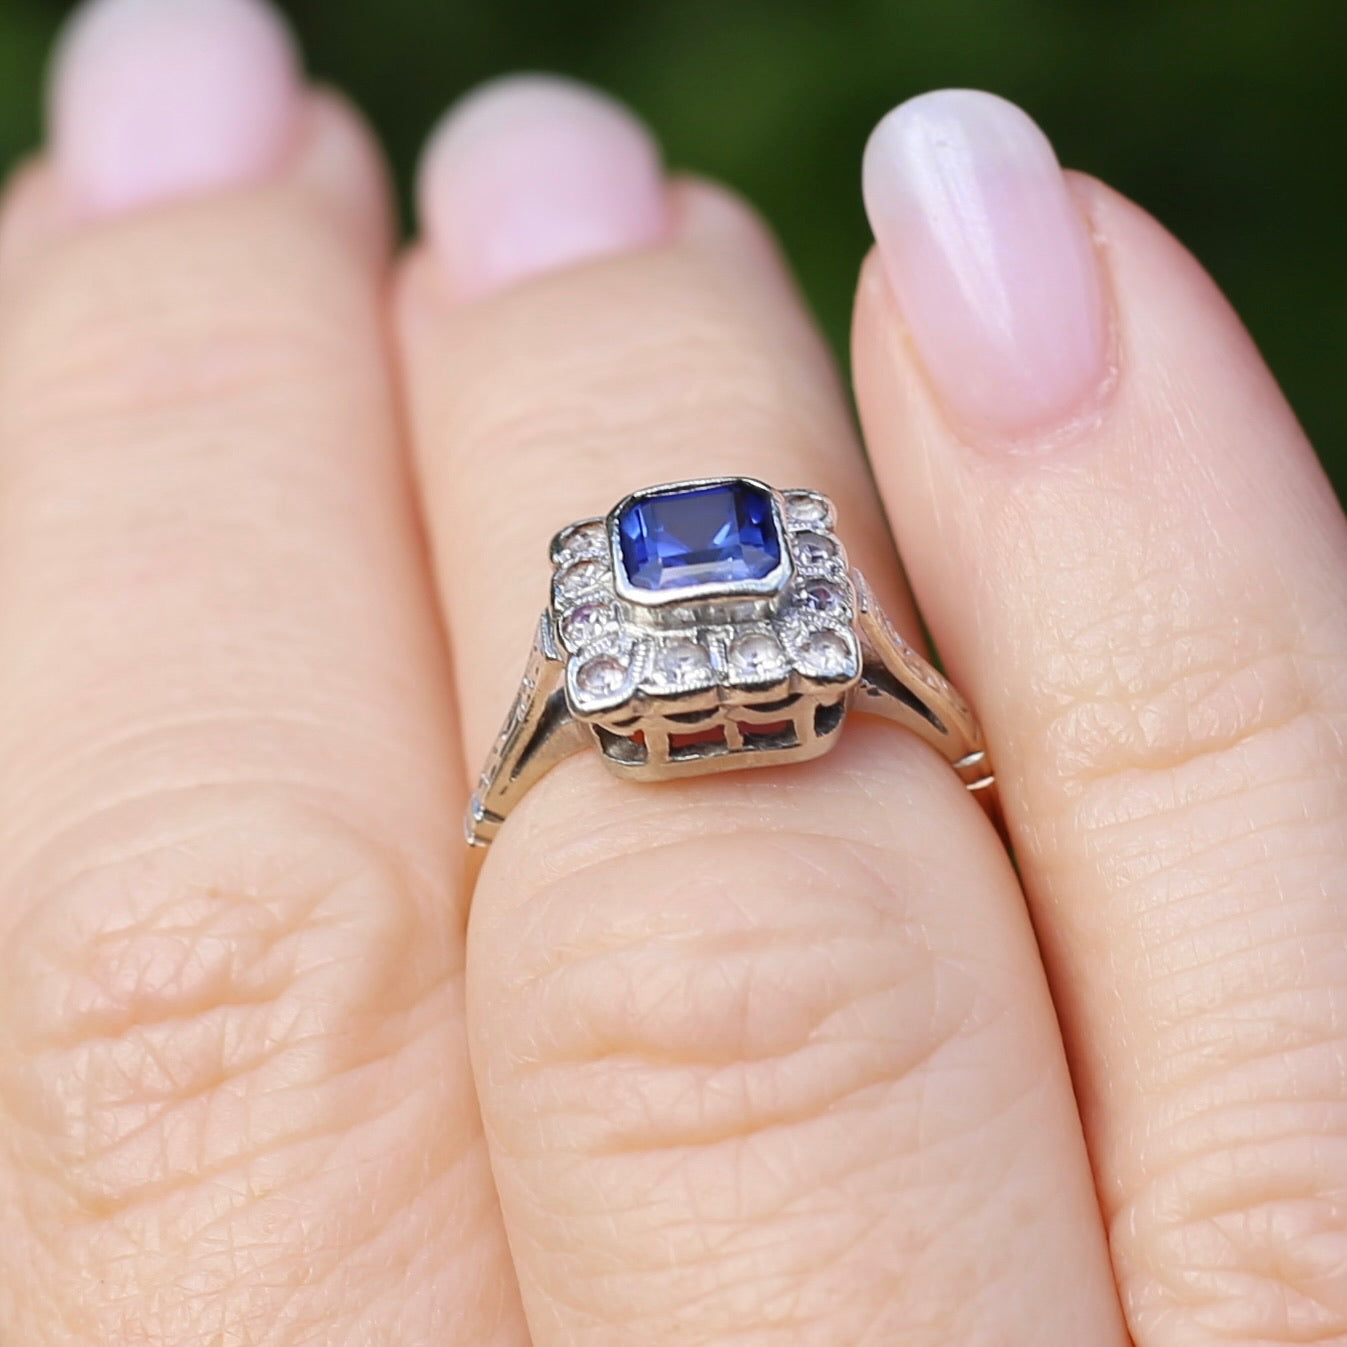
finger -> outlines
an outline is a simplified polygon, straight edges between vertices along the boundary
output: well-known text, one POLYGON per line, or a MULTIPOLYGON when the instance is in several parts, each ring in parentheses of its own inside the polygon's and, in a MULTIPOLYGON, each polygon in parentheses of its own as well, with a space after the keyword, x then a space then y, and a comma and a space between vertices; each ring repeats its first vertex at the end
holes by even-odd
POLYGON ((1347 530, 1315 458, 1238 322, 1191 258, 1150 219, 1094 182, 1062 179, 1045 140, 1020 112, 986 95, 955 93, 916 100, 883 124, 867 156, 868 193, 880 247, 861 285, 856 334, 857 381, 872 453, 921 601, 944 655, 983 713, 1072 1053, 1133 1333, 1141 1347, 1197 1343, 1335 1341, 1347 1334, 1341 1252, 1347 1239, 1347 1088, 1341 1070, 1347 1017, 1342 880, 1347 871, 1347 594, 1347 530))
MULTIPOLYGON (((494 1168, 535 1347, 572 1343, 959 1341, 1120 1342, 1117 1310, 1061 1051, 1014 879, 992 832, 947 765, 914 738, 856 722, 826 760, 645 788, 611 780, 589 755, 562 764, 523 801, 491 848, 473 900, 468 968, 470 1038, 494 1168)), ((898 588, 834 376, 760 225, 713 188, 663 186, 648 138, 619 108, 568 85, 522 82, 483 92, 452 117, 429 155, 423 192, 434 253, 416 259, 403 279, 400 313, 421 471, 471 754, 484 753, 506 706, 548 582, 546 538, 568 519, 601 512, 630 487, 705 473, 736 472, 823 488, 838 500, 856 554, 898 588), (493 255, 489 286, 470 276, 476 247, 505 236, 517 241, 504 277, 493 255)))
POLYGON ((113 0, 82 12, 56 69, 54 149, 8 202, 0 293, 0 1293, 0 1340, 17 1343, 521 1343, 522 1332, 473 1099, 461 1021, 462 909, 454 818, 462 796, 443 657, 398 445, 379 319, 387 252, 375 242, 388 208, 376 155, 359 123, 335 100, 302 91, 284 32, 271 12, 241 0, 113 0))

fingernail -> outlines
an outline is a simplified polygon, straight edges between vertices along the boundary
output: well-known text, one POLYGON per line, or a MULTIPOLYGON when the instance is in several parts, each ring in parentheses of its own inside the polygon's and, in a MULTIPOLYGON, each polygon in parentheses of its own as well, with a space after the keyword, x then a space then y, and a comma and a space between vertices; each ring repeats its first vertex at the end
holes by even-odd
POLYGON ((69 22, 52 60, 49 101, 53 155, 64 186, 83 211, 97 215, 113 214, 150 203, 248 183, 262 178, 281 161, 293 141, 301 99, 301 78, 295 46, 279 14, 262 0, 87 0, 69 22))
POLYGON ((527 277, 652 244, 668 229, 667 197, 659 149, 646 127, 622 105, 590 88, 554 77, 521 76, 490 83, 450 109, 431 137, 420 168, 418 196, 423 229, 456 295, 469 298, 510 286, 527 277))
POLYGON ((925 94, 901 105, 880 121, 866 148, 863 177, 866 206, 888 279, 932 385, 948 410, 975 438, 1020 438, 1055 427, 1079 412, 1108 376, 1108 348, 1104 293, 1093 244, 1071 197, 1049 141, 1026 113, 999 97, 976 91, 951 90, 925 94))

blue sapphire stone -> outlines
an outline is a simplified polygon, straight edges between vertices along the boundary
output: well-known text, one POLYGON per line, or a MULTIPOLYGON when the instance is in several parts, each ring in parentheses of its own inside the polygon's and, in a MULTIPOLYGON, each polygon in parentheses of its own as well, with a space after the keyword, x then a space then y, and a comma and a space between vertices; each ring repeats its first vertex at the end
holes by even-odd
POLYGON ((627 579, 634 588, 661 591, 709 583, 721 584, 766 578, 780 565, 782 555, 770 495, 762 488, 740 481, 684 489, 632 502, 622 511, 618 521, 622 558, 627 579))

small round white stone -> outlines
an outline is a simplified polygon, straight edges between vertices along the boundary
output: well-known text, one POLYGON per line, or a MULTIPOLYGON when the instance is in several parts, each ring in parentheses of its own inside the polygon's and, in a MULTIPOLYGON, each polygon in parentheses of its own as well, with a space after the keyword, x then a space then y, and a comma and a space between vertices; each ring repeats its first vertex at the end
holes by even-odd
POLYGON ((820 534, 812 532, 803 532, 795 535, 794 543, 796 555, 800 563, 805 566, 816 566, 831 560, 836 554, 836 549, 831 540, 820 534))
POLYGON ((575 563, 561 573, 557 581, 557 589, 564 598, 573 599, 598 586, 604 578, 605 569, 597 560, 582 560, 575 563))
POLYGON ((608 627, 612 614, 606 605, 595 603, 585 603, 574 609, 565 620, 564 631, 566 642, 573 647, 582 646, 596 638, 608 627))
POLYGON ((605 527, 602 523, 593 523, 581 526, 575 529, 566 536, 563 545, 563 552, 568 557, 600 557, 608 551, 608 540, 605 527))
POLYGON ((674 686, 695 683, 705 678, 710 668, 710 656, 703 646, 689 640, 675 640, 663 646, 659 653, 657 665, 660 675, 674 686))
POLYGON ((759 632, 750 632, 738 638, 730 648, 728 659, 730 670, 735 677, 750 681, 769 681, 782 677, 786 671, 786 659, 779 644, 772 636, 759 632))
POLYGON ((611 695, 622 687, 627 677, 627 665, 618 657, 611 655, 599 655, 586 661, 576 673, 576 684, 580 691, 598 697, 611 695))
POLYGON ((805 607, 814 612, 827 616, 833 616, 842 613, 846 606, 845 596, 838 587, 825 581, 815 580, 805 584, 801 592, 802 601, 805 607))
POLYGON ((798 643, 796 654, 799 664, 804 671, 817 677, 838 677, 850 673, 852 664, 852 652, 848 642, 840 633, 830 630, 812 632, 798 643))
POLYGON ((818 528, 827 526, 829 518, 828 507, 822 499, 809 495, 787 496, 787 515, 789 523, 798 528, 818 528))

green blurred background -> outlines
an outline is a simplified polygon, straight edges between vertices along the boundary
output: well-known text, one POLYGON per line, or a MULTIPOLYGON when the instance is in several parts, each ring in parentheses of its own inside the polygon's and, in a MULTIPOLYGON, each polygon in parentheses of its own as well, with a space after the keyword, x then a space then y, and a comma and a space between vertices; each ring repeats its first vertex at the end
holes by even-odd
MULTIPOLYGON (((1347 364, 1347 260, 1343 245, 1344 136, 1347 132, 1347 5, 1341 0, 725 0, 595 0, 588 4, 519 0, 290 0, 287 6, 316 75, 344 86, 368 111, 389 149, 403 193, 422 137, 447 102, 483 78, 516 68, 561 70, 595 82, 628 99, 660 133, 672 163, 723 177, 751 197, 777 226, 834 345, 843 354, 850 294, 867 235, 858 194, 858 161, 868 130, 889 105, 934 85, 971 85, 993 89, 1026 106, 1052 136, 1065 163, 1097 173, 1153 211, 1200 255, 1242 313, 1346 495, 1347 449, 1342 373, 1347 364)), ((0 168, 37 143, 44 51, 69 5, 53 0, 0 0, 0 168)))

